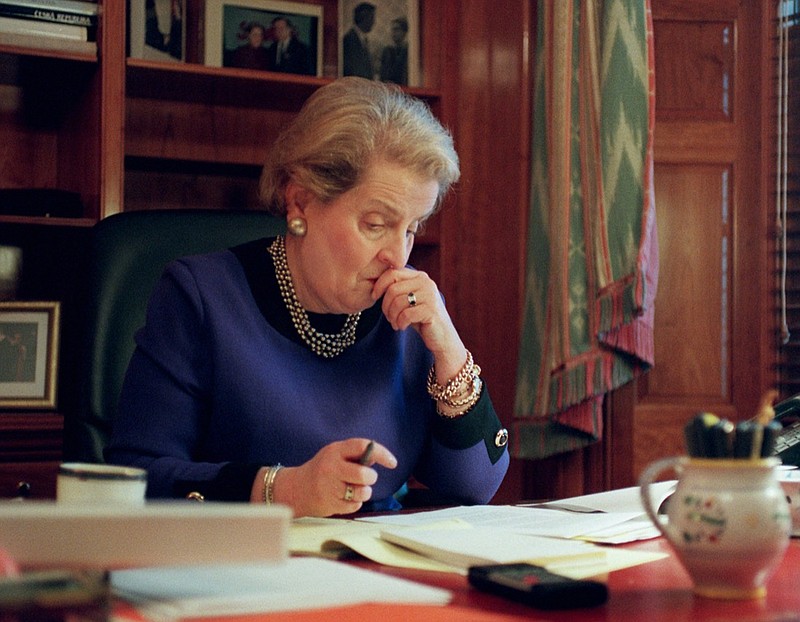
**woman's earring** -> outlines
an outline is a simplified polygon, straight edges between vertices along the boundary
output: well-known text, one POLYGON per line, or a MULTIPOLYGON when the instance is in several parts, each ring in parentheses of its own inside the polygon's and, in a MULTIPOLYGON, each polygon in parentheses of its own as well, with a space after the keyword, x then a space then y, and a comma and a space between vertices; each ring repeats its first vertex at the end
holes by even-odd
POLYGON ((307 224, 305 219, 299 217, 295 217, 288 221, 288 232, 292 235, 296 237, 302 237, 306 235, 307 231, 307 224))

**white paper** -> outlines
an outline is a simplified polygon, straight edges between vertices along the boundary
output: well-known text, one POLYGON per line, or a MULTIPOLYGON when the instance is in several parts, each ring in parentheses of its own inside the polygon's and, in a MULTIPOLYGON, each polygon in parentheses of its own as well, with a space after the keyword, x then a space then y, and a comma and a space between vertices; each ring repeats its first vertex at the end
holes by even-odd
POLYGON ((573 538, 610 527, 640 516, 643 512, 585 513, 564 512, 555 510, 518 506, 486 505, 462 506, 409 514, 403 514, 358 518, 364 521, 406 526, 424 526, 430 523, 456 519, 464 521, 475 527, 499 527, 524 535, 534 535, 552 537, 573 538))
POLYGON ((124 570, 111 572, 111 585, 113 593, 135 604, 138 610, 149 619, 161 621, 197 617, 210 617, 320 608, 374 602, 445 605, 452 599, 449 591, 424 585, 327 559, 299 557, 275 565, 257 564, 231 564, 185 567, 163 567, 124 570))
MULTIPOLYGON (((606 544, 619 544, 658 537, 660 533, 647 517, 640 499, 639 486, 557 500, 549 503, 523 504, 515 506, 497 505, 462 506, 408 514, 362 517, 357 520, 400 526, 422 527, 432 523, 450 520, 460 520, 476 527, 496 527, 503 528, 518 534, 577 539, 606 544)), ((652 483, 651 488, 654 506, 658 507, 674 490, 676 481, 652 483)))
MULTIPOLYGON (((562 504, 583 507, 603 512, 637 512, 643 515, 645 511, 642 505, 639 486, 625 488, 562 499, 551 503, 537 504, 543 506, 551 505, 558 506, 562 504)), ((678 482, 674 480, 659 482, 655 482, 650 485, 650 491, 653 499, 655 509, 673 492, 678 482)))
POLYGON ((598 546, 583 542, 552 538, 520 535, 505 529, 489 527, 467 527, 460 529, 411 529, 405 528, 385 529, 380 532, 382 538, 430 557, 463 568, 473 565, 500 563, 527 562, 547 567, 553 563, 575 566, 588 564, 601 565, 605 563, 605 550, 598 546))

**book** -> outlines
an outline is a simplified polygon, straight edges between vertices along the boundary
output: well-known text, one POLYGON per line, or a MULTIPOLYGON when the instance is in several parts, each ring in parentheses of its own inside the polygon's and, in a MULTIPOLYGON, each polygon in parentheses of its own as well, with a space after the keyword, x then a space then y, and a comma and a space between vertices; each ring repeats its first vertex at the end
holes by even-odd
POLYGON ((95 41, 80 41, 59 37, 39 37, 26 34, 0 32, 0 45, 51 51, 59 53, 69 53, 87 57, 88 58, 97 56, 97 45, 95 41))
POLYGON ((97 4, 78 0, 62 0, 55 2, 46 2, 38 0, 14 0, 12 1, 0 1, 0 16, 11 17, 36 21, 81 26, 96 29, 98 21, 97 4))
POLYGON ((34 8, 41 9, 62 11, 72 13, 90 15, 98 15, 98 3, 94 0, 0 0, 0 4, 29 7, 34 8))
POLYGON ((31 20, 6 17, 0 14, 0 32, 34 36, 55 37, 79 41, 88 41, 88 29, 84 26, 31 20))

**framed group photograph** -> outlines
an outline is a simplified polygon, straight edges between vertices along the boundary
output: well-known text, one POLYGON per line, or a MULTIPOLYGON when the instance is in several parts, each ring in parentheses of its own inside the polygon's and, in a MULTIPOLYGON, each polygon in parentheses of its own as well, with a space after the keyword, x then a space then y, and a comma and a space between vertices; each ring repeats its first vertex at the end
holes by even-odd
POLYGON ((420 51, 419 5, 417 0, 339 0, 339 76, 355 76, 395 83, 404 86, 420 86, 420 51))
POLYGON ((129 27, 130 57, 167 62, 182 62, 186 60, 186 0, 130 0, 129 27))
POLYGON ((9 301, 0 303, 0 408, 53 408, 56 404, 56 388, 59 338, 60 302, 47 302, 9 301))
POLYGON ((322 76, 322 63, 323 7, 316 5, 274 0, 205 0, 205 64, 209 66, 230 67, 314 76, 322 76))

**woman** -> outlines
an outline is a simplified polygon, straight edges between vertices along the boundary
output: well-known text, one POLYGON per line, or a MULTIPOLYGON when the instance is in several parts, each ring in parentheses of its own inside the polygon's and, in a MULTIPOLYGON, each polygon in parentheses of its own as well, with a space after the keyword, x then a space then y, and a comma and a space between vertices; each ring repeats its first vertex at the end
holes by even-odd
POLYGON ((508 467, 507 440, 476 366, 450 319, 435 283, 425 273, 406 266, 416 234, 460 174, 451 138, 425 106, 392 87, 359 78, 344 78, 319 89, 278 139, 266 163, 260 185, 261 198, 272 212, 287 219, 288 234, 274 239, 261 239, 226 251, 179 260, 167 268, 152 297, 126 377, 108 461, 147 468, 149 497, 186 496, 287 504, 297 516, 321 516, 398 507, 394 495, 412 475, 438 493, 465 503, 487 503, 496 491, 508 467))
POLYGON ((266 30, 264 26, 257 22, 247 22, 242 24, 238 37, 246 42, 237 47, 230 55, 230 60, 227 65, 233 67, 258 70, 266 70, 270 69, 270 64, 269 51, 264 45, 266 30))

